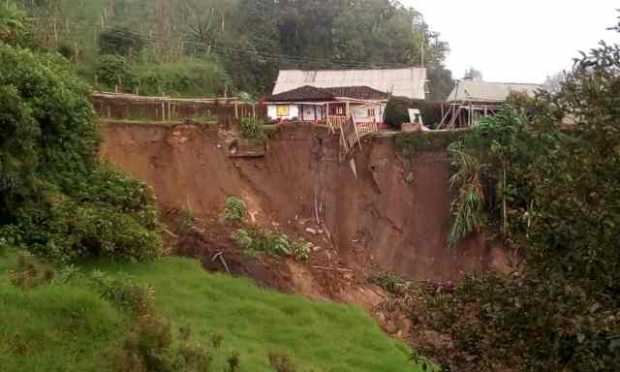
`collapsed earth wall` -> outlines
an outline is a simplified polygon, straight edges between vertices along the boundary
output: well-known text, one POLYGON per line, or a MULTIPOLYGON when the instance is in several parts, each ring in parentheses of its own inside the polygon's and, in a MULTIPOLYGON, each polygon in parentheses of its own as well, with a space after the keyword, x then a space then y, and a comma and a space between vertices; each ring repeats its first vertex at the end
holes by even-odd
POLYGON ((220 212, 227 197, 233 195, 242 197, 248 205, 252 220, 265 225, 278 226, 282 229, 300 219, 319 220, 344 262, 365 256, 362 264, 411 279, 422 280, 455 280, 464 273, 486 268, 494 264, 496 251, 487 244, 481 235, 475 235, 452 249, 446 243, 450 220, 450 193, 449 186, 450 166, 445 149, 420 152, 410 161, 404 161, 395 149, 393 137, 367 137, 352 155, 353 161, 339 159, 338 137, 321 128, 303 125, 280 127, 267 142, 264 157, 231 157, 227 137, 215 127, 192 125, 173 126, 118 123, 101 124, 104 137, 100 155, 125 171, 151 185, 154 189, 162 208, 187 208, 200 217, 220 212))

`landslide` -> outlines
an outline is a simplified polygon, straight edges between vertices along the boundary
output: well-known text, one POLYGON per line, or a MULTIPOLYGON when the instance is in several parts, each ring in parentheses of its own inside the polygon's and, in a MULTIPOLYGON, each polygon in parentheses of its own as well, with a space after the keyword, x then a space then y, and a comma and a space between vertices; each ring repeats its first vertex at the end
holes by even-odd
MULTIPOLYGON (((411 160, 404 159, 395 148, 393 138, 387 136, 366 138, 348 161, 339 160, 338 137, 329 133, 325 128, 302 125, 282 126, 267 140, 263 157, 231 157, 229 134, 215 126, 106 123, 103 127, 104 139, 100 156, 154 187, 162 211, 189 210, 205 222, 204 231, 212 230, 227 197, 233 195, 240 197, 247 203, 251 221, 260 225, 280 229, 293 236, 303 236, 314 244, 313 262, 308 268, 291 266, 297 278, 307 276, 338 276, 350 281, 363 280, 372 271, 386 271, 408 279, 442 281, 458 279, 463 273, 486 268, 504 260, 477 234, 455 248, 448 248, 446 241, 450 218, 449 162, 444 148, 418 152, 411 160)), ((319 296, 346 297, 345 292, 332 288, 313 288, 307 290, 319 296)), ((224 230, 222 246, 231 245, 224 230)), ((214 246, 207 241, 201 246, 214 246)))

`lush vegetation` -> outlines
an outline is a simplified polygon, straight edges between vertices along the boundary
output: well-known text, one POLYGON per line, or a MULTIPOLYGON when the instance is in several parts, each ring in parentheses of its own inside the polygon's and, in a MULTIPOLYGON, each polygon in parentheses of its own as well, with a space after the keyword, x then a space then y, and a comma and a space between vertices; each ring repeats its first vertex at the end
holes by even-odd
MULTIPOLYGON (((238 371, 269 371, 272 365, 293 367, 292 371, 328 370, 351 371, 394 371, 417 370, 409 359, 407 347, 384 334, 362 309, 350 306, 316 302, 259 288, 249 281, 204 272, 196 260, 168 258, 149 263, 93 263, 87 266, 74 266, 56 270, 49 280, 27 289, 10 284, 8 272, 13 269, 20 271, 15 253, 9 250, 0 257, 0 310, 4 319, 0 323, 0 363, 3 371, 44 370, 87 371, 230 371, 232 365, 239 365, 238 371)), ((29 262, 26 267, 40 266, 29 262)))
POLYGON ((20 0, 34 22, 36 43, 47 50, 57 50, 78 65, 83 75, 102 88, 111 89, 117 85, 126 90, 137 90, 146 94, 207 95, 230 93, 240 90, 258 95, 269 91, 279 68, 348 68, 393 67, 423 63, 429 67, 431 95, 436 99, 444 99, 452 88, 451 73, 442 64, 449 46, 431 31, 420 13, 393 0, 316 0, 294 1, 254 0, 157 0, 54 0, 31 1, 20 0), (114 70, 105 66, 112 61, 108 55, 121 56, 134 72, 134 79, 117 79, 114 70))
POLYGON ((454 348, 450 353, 436 345, 424 350, 440 359, 449 370, 493 371, 507 369, 519 370, 614 371, 620 363, 620 255, 618 238, 620 234, 620 113, 620 46, 603 45, 578 59, 558 92, 541 94, 534 99, 515 96, 499 115, 484 121, 453 148, 458 166, 455 185, 459 191, 455 210, 456 237, 463 236, 479 227, 487 216, 506 246, 512 248, 523 263, 513 275, 487 274, 468 278, 454 290, 427 291, 426 312, 417 311, 414 318, 450 335, 454 348))
POLYGON ((80 258, 105 256, 138 259, 145 259, 159 255, 161 243, 157 229, 157 215, 151 192, 144 184, 130 179, 97 160, 99 138, 91 105, 88 100, 88 87, 79 80, 65 60, 55 55, 36 53, 17 45, 13 46, 0 42, 0 124, 2 131, 0 138, 0 237, 37 253, 57 260, 70 261, 80 258))

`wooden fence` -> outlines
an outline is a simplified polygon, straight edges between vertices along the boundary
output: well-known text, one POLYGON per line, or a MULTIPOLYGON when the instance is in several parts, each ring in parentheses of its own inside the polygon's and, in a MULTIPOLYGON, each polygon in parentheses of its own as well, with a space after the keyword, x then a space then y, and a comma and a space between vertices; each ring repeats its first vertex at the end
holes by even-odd
POLYGON ((162 121, 182 121, 186 120, 203 121, 215 121, 222 124, 232 124, 245 117, 256 117, 262 119, 267 119, 266 105, 254 104, 241 101, 236 98, 190 98, 153 97, 103 92, 96 92, 91 95, 91 100, 96 111, 100 118, 115 120, 162 121))

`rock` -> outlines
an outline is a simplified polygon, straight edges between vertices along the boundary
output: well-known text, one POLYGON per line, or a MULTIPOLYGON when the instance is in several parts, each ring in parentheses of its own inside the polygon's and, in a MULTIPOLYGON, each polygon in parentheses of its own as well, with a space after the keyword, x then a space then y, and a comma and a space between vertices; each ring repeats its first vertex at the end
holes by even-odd
POLYGON ((315 252, 317 252, 321 250, 322 248, 319 246, 315 246, 311 249, 315 252))
POLYGON ((409 172, 406 177, 405 180, 408 184, 409 184, 413 183, 415 179, 414 178, 413 172, 409 172))
POLYGON ((317 234, 317 230, 316 230, 312 228, 309 227, 305 229, 306 232, 312 234, 312 235, 316 235, 317 234))

